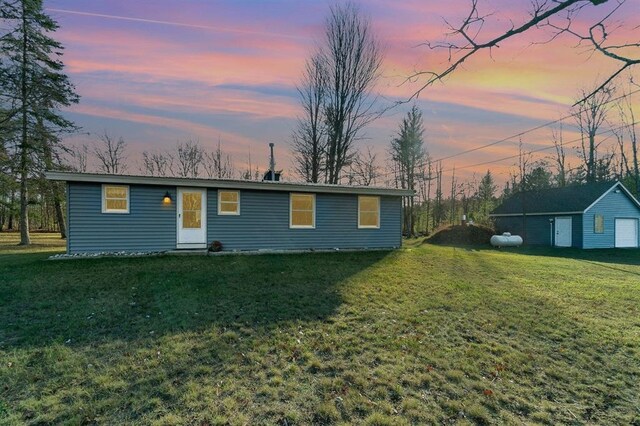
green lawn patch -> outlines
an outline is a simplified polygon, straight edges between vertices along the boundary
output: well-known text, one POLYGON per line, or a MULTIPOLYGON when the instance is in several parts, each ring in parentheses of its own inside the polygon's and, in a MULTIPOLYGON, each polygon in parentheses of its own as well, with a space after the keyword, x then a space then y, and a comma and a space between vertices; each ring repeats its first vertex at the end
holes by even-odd
POLYGON ((0 424, 324 424, 357 423, 371 425, 449 423, 468 424, 523 423, 556 424, 640 424, 640 251, 583 252, 534 249, 506 251, 444 247, 413 243, 400 251, 215 257, 167 256, 153 258, 45 260, 61 248, 60 243, 37 247, 36 252, 15 248, 13 239, 0 237, 0 424))

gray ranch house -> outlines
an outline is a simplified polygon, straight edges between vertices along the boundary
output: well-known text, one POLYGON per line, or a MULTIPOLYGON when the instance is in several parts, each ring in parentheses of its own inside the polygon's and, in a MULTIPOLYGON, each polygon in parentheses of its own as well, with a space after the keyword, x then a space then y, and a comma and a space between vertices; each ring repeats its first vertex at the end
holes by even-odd
POLYGON ((280 182, 115 175, 51 171, 46 174, 47 179, 66 182, 68 235, 67 250, 68 254, 121 251, 168 251, 186 249, 205 249, 214 241, 220 241, 225 251, 352 249, 397 248, 401 246, 402 196, 413 196, 413 191, 389 188, 280 182))
POLYGON ((600 248, 637 248, 640 237, 640 202, 619 182, 606 182, 520 193, 507 199, 490 214, 494 221, 498 233, 509 232, 514 235, 521 235, 525 244, 591 249, 600 248))

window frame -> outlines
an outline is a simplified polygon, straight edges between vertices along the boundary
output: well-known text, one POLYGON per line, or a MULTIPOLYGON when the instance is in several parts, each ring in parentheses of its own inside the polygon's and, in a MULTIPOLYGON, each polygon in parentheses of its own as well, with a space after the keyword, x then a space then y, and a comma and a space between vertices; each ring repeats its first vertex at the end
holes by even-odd
POLYGON ((594 234, 604 234, 605 232, 605 216, 602 214, 594 214, 594 234), (602 228, 599 232, 598 227, 598 218, 601 218, 602 221, 601 226, 602 224, 602 228))
MULTIPOLYGON (((130 185, 114 184, 102 184, 101 188, 102 194, 101 198, 102 200, 102 208, 101 210, 103 214, 130 214, 130 185), (107 187, 126 188, 126 209, 111 209, 107 208, 107 187)), ((110 198, 119 200, 122 198, 110 198)))
POLYGON ((380 229, 381 219, 381 196, 362 195, 358 195, 358 214, 357 221, 358 229, 380 229), (361 225, 361 200, 364 198, 372 198, 377 200, 377 225, 361 225))
POLYGON ((289 229, 316 229, 316 193, 289 193, 289 229), (312 200, 312 225, 293 225, 293 201, 294 197, 299 195, 306 196, 310 196, 312 200))
MULTIPOLYGON (((218 215, 232 216, 236 216, 240 215, 240 211, 241 195, 239 190, 225 190, 219 189, 218 192, 217 205, 218 215), (237 210, 234 212, 227 212, 221 210, 221 203, 222 205, 221 197, 223 192, 233 193, 237 193, 237 210)), ((229 201, 224 203, 230 203, 229 201)))

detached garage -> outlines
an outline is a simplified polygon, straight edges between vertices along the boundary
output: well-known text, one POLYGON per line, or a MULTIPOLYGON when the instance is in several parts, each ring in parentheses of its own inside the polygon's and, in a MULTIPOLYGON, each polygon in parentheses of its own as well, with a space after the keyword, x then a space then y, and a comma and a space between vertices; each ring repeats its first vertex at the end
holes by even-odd
POLYGON ((619 181, 550 189, 541 191, 518 193, 507 199, 491 213, 498 233, 507 232, 522 236, 525 244, 591 249, 596 248, 639 248, 640 232, 640 203, 619 181))

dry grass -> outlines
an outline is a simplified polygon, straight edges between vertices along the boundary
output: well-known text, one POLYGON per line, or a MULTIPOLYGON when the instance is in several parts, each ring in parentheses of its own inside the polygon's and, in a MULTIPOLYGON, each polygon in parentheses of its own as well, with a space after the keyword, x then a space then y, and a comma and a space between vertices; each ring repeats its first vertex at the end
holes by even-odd
POLYGON ((587 252, 530 250, 522 253, 459 249, 415 244, 396 252, 207 257, 175 257, 46 261, 47 253, 0 249, 0 408, 0 424, 310 424, 357 423, 374 425, 451 423, 464 424, 631 424, 640 422, 640 270, 637 251, 587 252), (556 257, 560 255, 581 255, 582 259, 556 257))

